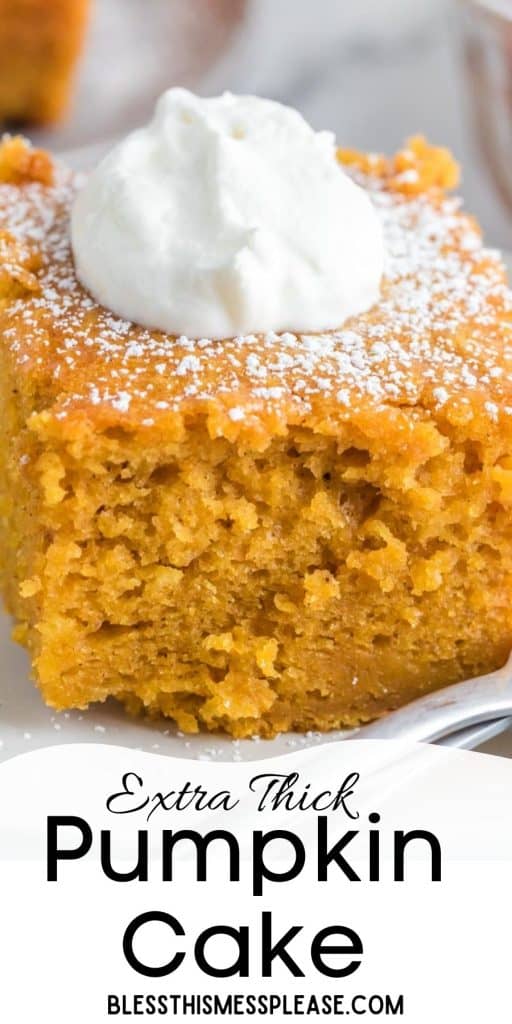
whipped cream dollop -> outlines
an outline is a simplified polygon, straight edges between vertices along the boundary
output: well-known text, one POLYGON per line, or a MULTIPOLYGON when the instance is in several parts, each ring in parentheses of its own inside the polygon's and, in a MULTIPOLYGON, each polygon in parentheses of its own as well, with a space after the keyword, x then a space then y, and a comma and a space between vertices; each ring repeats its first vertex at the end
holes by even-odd
POLYGON ((317 332, 338 327, 349 317, 369 309, 378 298, 384 260, 382 229, 368 194, 345 173, 337 160, 334 136, 328 132, 315 132, 296 110, 265 99, 227 94, 206 100, 177 87, 162 94, 151 122, 122 140, 97 167, 77 196, 72 212, 71 237, 78 277, 96 300, 121 317, 170 334, 215 339, 271 331, 317 332))

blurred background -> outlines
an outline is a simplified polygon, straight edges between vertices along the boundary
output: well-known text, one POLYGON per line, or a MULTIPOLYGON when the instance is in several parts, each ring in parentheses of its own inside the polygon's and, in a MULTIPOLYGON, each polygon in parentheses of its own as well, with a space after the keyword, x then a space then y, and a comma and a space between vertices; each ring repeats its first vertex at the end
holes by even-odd
MULTIPOLYGON (((34 139, 62 152, 84 147, 83 162, 95 160, 94 144, 114 138, 148 117, 156 96, 169 84, 183 84, 210 95, 227 89, 263 94, 297 106, 316 127, 332 127, 343 145, 390 152, 410 133, 423 132, 434 141, 450 145, 463 164, 465 201, 481 218, 491 243, 512 248, 512 0, 354 0, 105 0, 48 0, 46 8, 91 5, 78 67, 74 69, 66 112, 55 125, 25 128, 34 139)), ((36 8, 35 0, 8 0, 7 7, 36 8)), ((0 25, 0 60, 3 33, 0 25)), ((12 39, 3 45, 12 49, 12 39)))

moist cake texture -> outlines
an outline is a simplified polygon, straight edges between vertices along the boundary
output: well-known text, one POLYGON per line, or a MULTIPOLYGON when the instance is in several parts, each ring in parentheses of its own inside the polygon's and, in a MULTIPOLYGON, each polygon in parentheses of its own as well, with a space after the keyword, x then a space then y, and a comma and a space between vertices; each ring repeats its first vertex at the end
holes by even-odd
POLYGON ((80 707, 114 696, 132 711, 167 715, 183 730, 222 729, 236 736, 339 727, 372 719, 427 691, 501 666, 512 644, 512 303, 499 255, 483 248, 477 225, 445 191, 457 182, 456 167, 449 154, 415 138, 393 159, 342 152, 339 157, 370 194, 383 224, 388 258, 381 300, 373 309, 328 334, 251 336, 217 342, 165 336, 124 322, 93 302, 76 280, 69 246, 69 209, 78 181, 18 140, 7 140, 0 151, 0 456, 2 580, 8 607, 17 620, 16 635, 30 650, 36 680, 46 701, 57 709, 80 707))
POLYGON ((0 0, 0 122, 52 122, 59 118, 68 103, 71 78, 82 42, 89 8, 89 0, 0 0))

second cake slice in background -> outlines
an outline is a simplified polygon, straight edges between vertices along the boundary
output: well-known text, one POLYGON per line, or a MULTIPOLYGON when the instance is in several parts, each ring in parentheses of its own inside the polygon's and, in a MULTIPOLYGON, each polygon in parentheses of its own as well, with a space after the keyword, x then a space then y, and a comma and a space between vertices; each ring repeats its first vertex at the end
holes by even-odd
POLYGON ((18 123, 45 124, 58 120, 68 104, 73 73, 83 40, 90 6, 89 0, 0 0, 0 123, 18 123))

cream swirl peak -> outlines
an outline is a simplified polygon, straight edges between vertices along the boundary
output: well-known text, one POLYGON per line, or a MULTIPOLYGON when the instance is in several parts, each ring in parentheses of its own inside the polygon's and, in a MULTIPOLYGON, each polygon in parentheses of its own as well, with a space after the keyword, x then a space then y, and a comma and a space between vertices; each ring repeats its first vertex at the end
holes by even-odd
POLYGON ((170 334, 216 339, 269 331, 319 331, 339 327, 348 317, 365 311, 378 300, 384 261, 382 230, 369 196, 340 168, 333 134, 314 131, 297 111, 267 99, 227 94, 205 100, 177 87, 162 94, 151 122, 119 143, 93 172, 76 199, 72 213, 72 241, 78 277, 95 299, 121 317, 170 334))

